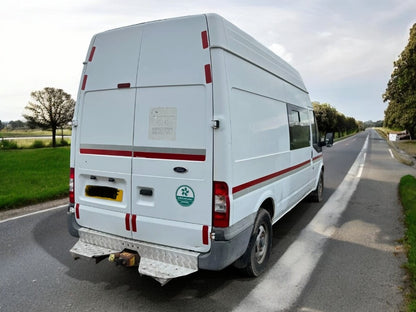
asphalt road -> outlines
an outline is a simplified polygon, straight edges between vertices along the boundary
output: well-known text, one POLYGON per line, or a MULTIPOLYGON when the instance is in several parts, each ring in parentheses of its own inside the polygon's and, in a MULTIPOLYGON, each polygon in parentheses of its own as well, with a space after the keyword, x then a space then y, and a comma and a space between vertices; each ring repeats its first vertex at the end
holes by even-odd
MULTIPOLYGON (((405 259, 397 240, 403 236, 403 230, 400 204, 397 198, 397 187, 400 177, 406 174, 416 174, 416 170, 403 165, 391 158, 387 144, 371 130, 338 143, 324 151, 326 189, 323 203, 317 204, 304 201, 282 219, 274 226, 273 247, 268 269, 261 277, 254 279, 242 277, 236 269, 228 268, 220 272, 201 271, 186 277, 173 280, 163 287, 151 278, 138 276, 137 269, 119 268, 106 261, 97 264, 81 260, 74 261, 68 251, 77 240, 67 233, 65 207, 0 223, 0 311, 214 311, 310 311, 400 311, 405 273, 401 267, 405 259), (302 236, 303 231, 334 198, 347 173, 359 154, 368 135, 369 139, 364 166, 356 189, 345 205, 345 209, 331 227, 330 235, 321 240, 319 257, 306 271, 292 272, 301 282, 290 288, 290 277, 273 278, 277 269, 302 236), (275 298, 287 296, 293 298, 288 308, 275 302, 275 298)), ((311 247, 309 251, 312 256, 319 253, 311 247)))

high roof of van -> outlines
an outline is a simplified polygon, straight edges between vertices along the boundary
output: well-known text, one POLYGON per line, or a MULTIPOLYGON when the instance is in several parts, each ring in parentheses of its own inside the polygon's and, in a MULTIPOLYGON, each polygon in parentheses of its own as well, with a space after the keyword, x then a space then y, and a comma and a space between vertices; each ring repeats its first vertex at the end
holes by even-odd
POLYGON ((262 44, 242 30, 219 15, 214 13, 207 14, 188 16, 151 21, 124 27, 121 28, 140 27, 148 27, 155 23, 161 23, 169 21, 193 18, 201 18, 202 15, 206 18, 208 26, 208 32, 210 48, 220 48, 240 57, 282 79, 303 91, 308 93, 303 81, 297 70, 262 44))
POLYGON ((281 58, 274 53, 245 32, 240 29, 219 15, 217 14, 206 14, 209 30, 210 48, 221 48, 239 56, 286 81, 304 91, 308 92, 298 71, 281 58))

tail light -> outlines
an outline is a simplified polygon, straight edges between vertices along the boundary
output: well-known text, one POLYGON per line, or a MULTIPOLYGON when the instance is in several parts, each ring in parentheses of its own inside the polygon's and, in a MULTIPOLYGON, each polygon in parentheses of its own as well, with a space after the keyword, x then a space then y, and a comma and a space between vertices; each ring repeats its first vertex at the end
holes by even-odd
POLYGON ((218 182, 214 181, 214 188, 213 211, 213 227, 229 227, 230 202, 228 192, 228 185, 224 182, 218 182))
POLYGON ((73 204, 75 203, 74 188, 74 180, 75 172, 74 168, 70 168, 69 186, 69 200, 71 204, 73 204))

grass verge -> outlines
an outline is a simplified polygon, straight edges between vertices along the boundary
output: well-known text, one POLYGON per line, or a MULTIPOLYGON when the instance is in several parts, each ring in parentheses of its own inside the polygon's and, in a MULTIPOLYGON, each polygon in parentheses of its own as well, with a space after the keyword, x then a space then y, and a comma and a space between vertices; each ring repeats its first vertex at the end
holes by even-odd
POLYGON ((408 311, 416 311, 416 178, 411 175, 407 175, 403 177, 402 176, 399 187, 400 198, 404 209, 406 229, 405 240, 408 252, 408 262, 406 265, 410 275, 411 291, 409 300, 408 311))
POLYGON ((70 147, 61 147, 59 148, 27 149, 28 150, 8 150, 0 151, 0 210, 14 208, 59 198, 66 196, 68 192, 69 163, 70 147))

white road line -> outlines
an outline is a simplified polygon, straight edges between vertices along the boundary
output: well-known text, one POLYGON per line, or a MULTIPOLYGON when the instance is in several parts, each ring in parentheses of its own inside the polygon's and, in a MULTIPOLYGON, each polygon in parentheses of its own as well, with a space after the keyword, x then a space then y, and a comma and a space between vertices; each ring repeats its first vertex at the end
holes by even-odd
POLYGON ((0 224, 3 223, 10 221, 15 220, 26 217, 38 214, 43 213, 54 210, 60 209, 69 206, 66 204, 64 205, 62 205, 54 207, 47 209, 37 211, 23 215, 10 218, 3 220, 0 221, 0 224))
POLYGON ((392 158, 394 159, 394 156, 391 149, 389 149, 389 152, 392 158))
POLYGON ((357 158, 342 182, 337 189, 311 221, 302 231, 296 241, 291 244, 291 245, 278 261, 265 275, 262 280, 233 311, 283 311, 289 309, 296 301, 301 294, 310 279, 311 275, 324 251, 324 246, 327 241, 336 231, 336 225, 340 217, 345 209, 359 182, 366 156, 369 136, 367 136, 366 140, 357 158))

